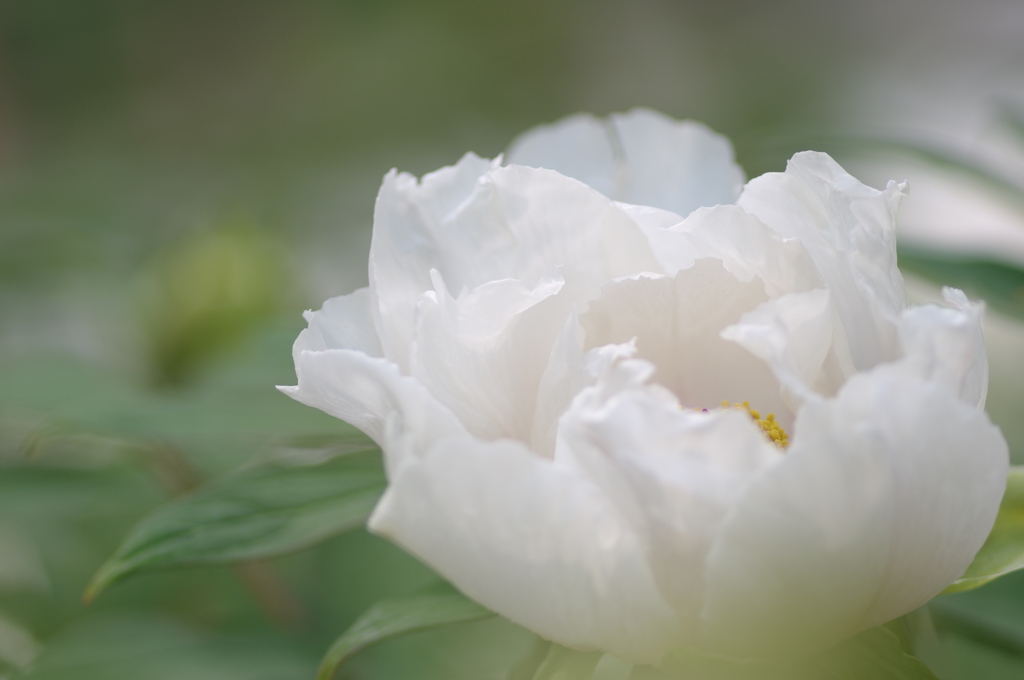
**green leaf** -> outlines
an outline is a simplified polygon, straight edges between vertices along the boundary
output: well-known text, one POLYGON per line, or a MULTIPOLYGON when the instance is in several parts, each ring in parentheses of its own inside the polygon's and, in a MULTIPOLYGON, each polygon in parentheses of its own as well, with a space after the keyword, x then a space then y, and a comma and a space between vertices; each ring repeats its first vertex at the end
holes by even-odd
POLYGON ((899 250, 899 268, 942 284, 960 288, 973 298, 980 298, 995 310, 1019 319, 1024 319, 1024 269, 1008 264, 980 258, 966 258, 940 252, 904 247, 899 250))
MULTIPOLYGON (((695 677, 704 680, 938 680, 922 661, 906 653, 901 647, 899 638, 887 628, 878 627, 869 629, 833 648, 799 660, 777 661, 744 661, 691 653, 670 658, 664 670, 672 677, 688 680, 695 677)), ((667 680, 665 673, 637 666, 630 680, 667 680)))
POLYGON ((378 450, 362 451, 326 458, 283 457, 245 470, 207 486, 162 507, 141 521, 129 534, 111 559, 100 568, 86 591, 87 602, 111 584, 135 573, 193 565, 223 564, 273 557, 302 549, 340 533, 363 525, 386 486, 378 450))
POLYGON ((533 675, 531 680, 589 680, 602 656, 603 652, 586 652, 573 650, 553 643, 549 647, 546 654, 533 675))
POLYGON ((325 655, 317 674, 317 680, 331 680, 343 664, 360 651, 369 646, 388 639, 439 626, 476 620, 494 616, 492 612, 470 600, 445 583, 428 591, 401 598, 383 600, 370 607, 334 642, 325 655))
POLYGON ((922 661, 906 653, 900 646, 899 638, 891 631, 881 626, 867 630, 832 649, 809 659, 800 677, 810 680, 825 678, 832 680, 938 680, 922 661))
MULTIPOLYGON (((508 672, 506 680, 590 680, 594 675, 599 663, 604 656, 602 651, 577 651, 537 637, 534 647, 508 672)), ((625 677, 623 669, 627 674, 633 665, 621 660, 617 660, 618 665, 626 667, 610 670, 614 677, 625 677)), ((600 675, 607 678, 609 670, 614 667, 610 665, 600 675)))
MULTIPOLYGON (((40 652, 41 647, 31 633, 17 623, 0 615, 0 671, 5 666, 15 669, 24 669, 28 667, 40 652)), ((1 673, 0 677, 4 677, 1 673)))
POLYGON ((1024 568, 1024 467, 1012 467, 1008 476, 1007 485, 994 526, 988 538, 963 576, 945 589, 944 594, 966 591, 979 587, 1005 574, 1024 568))
MULTIPOLYGON (((936 628, 944 634, 954 634, 984 646, 1015 657, 1024 656, 1024 626, 1013 617, 996 614, 963 598, 972 596, 963 596, 956 598, 940 598, 932 601, 929 606, 932 612, 936 628)), ((1008 601, 1006 609, 1010 612, 1016 613, 1013 603, 1008 601)))

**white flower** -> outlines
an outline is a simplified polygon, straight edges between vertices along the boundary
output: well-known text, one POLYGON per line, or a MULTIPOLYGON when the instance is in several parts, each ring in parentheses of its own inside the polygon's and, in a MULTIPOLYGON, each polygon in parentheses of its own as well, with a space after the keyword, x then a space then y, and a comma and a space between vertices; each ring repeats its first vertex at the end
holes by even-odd
POLYGON ((922 605, 965 571, 992 526, 1008 469, 1007 443, 983 412, 988 370, 979 323, 982 309, 955 290, 945 291, 949 306, 907 307, 895 254, 895 213, 905 188, 892 182, 883 192, 862 185, 823 153, 798 153, 783 173, 766 174, 745 185, 728 141, 701 126, 640 109, 605 121, 582 115, 528 133, 514 144, 504 165, 472 155, 420 179, 392 171, 385 178, 376 202, 368 288, 327 301, 294 343, 298 386, 281 388, 291 396, 354 424, 376 440, 385 452, 389 484, 369 526, 414 553, 475 600, 547 638, 575 648, 607 650, 633 662, 656 662, 676 646, 749 657, 822 648, 922 605), (748 402, 755 414, 720 402, 748 402))

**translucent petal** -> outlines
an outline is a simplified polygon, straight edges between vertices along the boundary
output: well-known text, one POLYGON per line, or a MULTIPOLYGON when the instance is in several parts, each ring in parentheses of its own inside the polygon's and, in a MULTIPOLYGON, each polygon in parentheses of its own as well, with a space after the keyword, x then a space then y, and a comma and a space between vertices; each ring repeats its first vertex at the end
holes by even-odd
POLYGON ((383 448, 390 476, 411 457, 422 455, 428 446, 442 437, 464 432, 464 428, 450 411, 442 405, 414 379, 401 374, 397 365, 385 359, 370 357, 359 351, 343 349, 330 349, 322 351, 301 351, 296 358, 298 385, 277 387, 280 391, 305 404, 322 410, 355 426, 372 438, 383 448))
POLYGON ((902 278, 896 266, 895 239, 895 215, 906 186, 891 183, 883 192, 867 187, 848 174, 825 153, 803 152, 791 158, 785 173, 769 173, 749 181, 737 203, 784 237, 797 238, 806 247, 830 293, 840 318, 836 339, 840 354, 849 354, 853 369, 866 371, 879 363, 899 358, 896 324, 907 303, 902 278))
POLYGON ((429 564, 471 598, 548 639, 579 649, 602 649, 639 664, 655 662, 677 642, 679 627, 672 611, 657 592, 633 531, 595 485, 512 441, 485 442, 467 436, 445 439, 394 478, 370 521, 371 529, 392 539, 429 564))
POLYGON ((1008 465, 1007 442, 983 412, 969 406, 938 384, 912 379, 888 366, 852 378, 834 399, 806 402, 799 413, 792 443, 782 461, 758 477, 724 522, 708 562, 708 591, 704 612, 705 646, 712 651, 742 656, 769 656, 827 647, 870 626, 876 626, 921 606, 966 570, 991 528, 1005 484, 1008 465))
POLYGON ((644 372, 618 377, 613 372, 625 366, 621 363, 593 387, 583 391, 560 422, 557 460, 571 462, 599 484, 637 533, 660 590, 679 614, 687 644, 696 644, 703 598, 706 558, 720 524, 756 473, 780 459, 782 450, 770 444, 746 413, 730 409, 704 413, 682 409, 656 387, 643 385, 644 372), (618 390, 608 387, 618 381, 618 390))
POLYGON ((506 163, 551 169, 579 180, 617 201, 660 208, 684 217, 699 207, 734 203, 744 182, 743 171, 735 164, 732 147, 727 139, 694 121, 679 121, 647 109, 634 109, 626 113, 614 115, 603 121, 588 115, 576 115, 553 124, 534 128, 515 140, 506 155, 506 163))

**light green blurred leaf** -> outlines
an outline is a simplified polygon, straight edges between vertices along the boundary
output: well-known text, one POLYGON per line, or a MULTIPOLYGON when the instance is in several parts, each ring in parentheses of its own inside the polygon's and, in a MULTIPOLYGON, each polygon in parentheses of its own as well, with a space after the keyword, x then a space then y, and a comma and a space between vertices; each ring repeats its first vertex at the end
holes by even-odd
POLYGON ((269 680, 311 677, 315 663, 301 646, 272 632, 253 629, 240 632, 202 626, 191 626, 175 617, 150 612, 135 611, 78 617, 48 638, 41 653, 25 676, 26 680, 269 680))
POLYGON ((951 634, 967 639, 996 651, 1014 656, 1018 659, 1024 658, 1024 623, 1019 620, 1019 605, 1011 601, 998 608, 988 608, 976 602, 971 602, 972 595, 959 595, 952 597, 944 597, 933 600, 929 605, 936 628, 944 637, 951 634), (1002 613, 999 609, 1008 610, 1002 613))
POLYGON ((376 603, 358 618, 328 649, 317 673, 317 680, 331 680, 344 663, 361 650, 379 642, 407 634, 439 626, 476 620, 493 616, 492 612, 465 597, 450 586, 444 584, 428 591, 401 598, 389 599, 376 603))
POLYGON ((39 653, 41 646, 31 633, 17 623, 0 615, 0 668, 7 666, 17 669, 23 669, 29 666, 39 653))
POLYGON ((837 680, 938 680, 923 662, 903 651, 896 635, 882 626, 867 630, 832 649, 808 660, 803 674, 798 676, 811 680, 826 678, 837 680))
POLYGON ((943 593, 955 593, 973 589, 983 585, 1001 576, 1024 567, 1024 467, 1012 467, 1008 477, 1007 486, 996 521, 988 538, 963 576, 948 587, 943 593))
POLYGON ((799 660, 766 662, 732 660, 695 654, 687 654, 669 658, 664 671, 637 667, 629 680, 658 680, 699 678, 707 680, 938 680, 923 662, 903 650, 898 637, 887 628, 877 627, 866 630, 830 649, 799 660))
POLYGON ((267 320, 280 305, 289 280, 285 273, 282 246, 248 228, 230 224, 218 230, 198 234, 183 242, 180 247, 169 251, 143 277, 141 298, 143 325, 148 339, 155 380, 159 384, 179 384, 190 378, 207 359, 236 344, 262 322, 267 320))
POLYGON ((585 652, 573 650, 557 644, 551 644, 543 660, 534 674, 532 680, 589 680, 602 656, 601 652, 585 652))
POLYGON ((949 254, 919 249, 901 248, 899 252, 899 266, 901 270, 908 271, 941 284, 963 289, 970 297, 984 300, 991 308, 1019 319, 1024 319, 1024 270, 1011 264, 976 258, 964 258, 949 254))
POLYGON ((287 458, 274 460, 245 470, 200 489, 161 508, 141 521, 130 533, 111 559, 100 568, 88 588, 85 598, 90 599, 111 584, 135 573, 190 565, 223 564, 278 556, 307 547, 334 535, 363 525, 386 485, 379 451, 366 450, 326 459, 287 458))

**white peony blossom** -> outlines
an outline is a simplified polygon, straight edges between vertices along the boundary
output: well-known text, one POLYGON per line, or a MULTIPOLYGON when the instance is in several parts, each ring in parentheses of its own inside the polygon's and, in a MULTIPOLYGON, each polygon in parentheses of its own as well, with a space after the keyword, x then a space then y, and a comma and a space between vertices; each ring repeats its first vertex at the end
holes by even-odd
POLYGON ((293 345, 298 384, 282 391, 355 425, 381 444, 390 483, 369 526, 417 555, 470 597, 546 638, 574 648, 605 650, 637 663, 654 663, 679 646, 750 658, 822 648, 923 605, 965 571, 993 524, 1008 469, 1007 444, 983 411, 988 370, 980 324, 982 307, 947 289, 947 306, 907 307, 895 252, 895 214, 905 188, 892 182, 882 192, 862 185, 824 153, 797 153, 783 173, 769 173, 745 184, 728 141, 700 125, 639 109, 604 121, 582 115, 529 132, 513 145, 504 163, 467 154, 456 164, 418 179, 393 171, 385 177, 376 204, 367 288, 327 301, 293 345))

